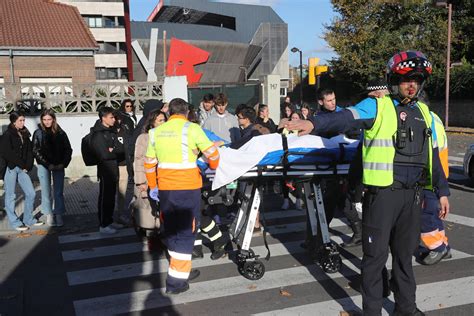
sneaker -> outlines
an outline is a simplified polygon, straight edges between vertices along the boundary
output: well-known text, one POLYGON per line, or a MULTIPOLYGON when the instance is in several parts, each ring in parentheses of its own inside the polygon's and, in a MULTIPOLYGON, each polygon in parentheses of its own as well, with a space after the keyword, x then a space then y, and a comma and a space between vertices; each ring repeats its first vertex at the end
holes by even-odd
POLYGON ((285 198, 281 207, 282 210, 286 210, 289 209, 289 199, 287 198, 285 198))
POLYGON ((303 210, 302 205, 302 199, 296 199, 295 204, 295 208, 298 210, 303 210))
POLYGON ((103 234, 113 234, 117 233, 117 230, 116 229, 111 226, 113 225, 111 225, 104 227, 100 227, 99 232, 103 234))
POLYGON ((38 220, 38 221, 35 222, 32 226, 38 227, 44 225, 44 222, 38 220))
POLYGON ((65 224, 64 223, 63 220, 62 215, 55 215, 55 217, 56 225, 54 226, 61 227, 65 224))
POLYGON ((121 229, 125 227, 126 226, 122 224, 117 222, 112 223, 110 226, 112 226, 112 228, 117 229, 115 230, 120 229, 121 229))
POLYGON ((427 265, 432 265, 436 264, 442 260, 442 259, 448 255, 448 250, 445 248, 443 251, 439 252, 434 251, 430 251, 421 262, 422 264, 427 265))
POLYGON ((29 227, 25 225, 21 225, 15 228, 16 231, 24 232, 22 231, 26 231, 30 228, 29 227))
POLYGON ((49 215, 46 215, 46 221, 47 225, 51 226, 55 226, 57 225, 55 215, 51 214, 47 214, 49 215))

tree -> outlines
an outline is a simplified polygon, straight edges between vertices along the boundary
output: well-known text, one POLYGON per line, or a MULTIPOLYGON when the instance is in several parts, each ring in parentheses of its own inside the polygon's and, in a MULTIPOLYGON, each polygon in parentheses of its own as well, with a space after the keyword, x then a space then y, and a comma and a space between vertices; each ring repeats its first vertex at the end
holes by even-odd
MULTIPOLYGON (((436 87, 436 94, 443 93, 439 86, 444 83, 447 35, 447 10, 435 7, 430 1, 379 1, 345 0, 332 0, 335 11, 340 15, 333 20, 332 25, 327 25, 324 37, 331 47, 336 51, 339 56, 331 62, 335 76, 351 80, 359 88, 364 87, 369 80, 384 77, 387 60, 395 53, 402 50, 418 50, 423 52, 433 64, 433 84, 426 90, 433 91, 436 87)), ((452 48, 453 56, 464 59, 468 65, 464 69, 463 76, 473 78, 467 74, 472 70, 470 63, 474 54, 474 41, 472 36, 466 36, 466 32, 471 32, 474 26, 472 0, 466 0, 457 2, 459 19, 454 23, 453 44, 456 49, 456 54, 452 48)), ((456 85, 464 90, 464 85, 456 85)), ((451 80, 455 83, 456 77, 451 80)))

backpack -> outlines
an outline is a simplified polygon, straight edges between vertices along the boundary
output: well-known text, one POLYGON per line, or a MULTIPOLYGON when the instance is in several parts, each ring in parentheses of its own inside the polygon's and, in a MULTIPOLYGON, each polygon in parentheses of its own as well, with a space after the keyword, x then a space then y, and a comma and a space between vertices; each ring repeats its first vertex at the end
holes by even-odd
POLYGON ((90 133, 84 136, 81 141, 81 154, 84 162, 86 166, 94 166, 98 164, 99 163, 99 159, 95 151, 93 146, 92 141, 93 132, 90 132, 90 133))

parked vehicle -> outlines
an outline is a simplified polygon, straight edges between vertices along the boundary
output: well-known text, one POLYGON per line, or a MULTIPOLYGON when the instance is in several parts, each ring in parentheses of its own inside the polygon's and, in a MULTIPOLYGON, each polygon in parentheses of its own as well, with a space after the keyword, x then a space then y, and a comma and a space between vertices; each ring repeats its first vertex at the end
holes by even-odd
POLYGON ((472 183, 474 184, 474 144, 469 145, 468 147, 464 157, 464 174, 470 178, 472 183))

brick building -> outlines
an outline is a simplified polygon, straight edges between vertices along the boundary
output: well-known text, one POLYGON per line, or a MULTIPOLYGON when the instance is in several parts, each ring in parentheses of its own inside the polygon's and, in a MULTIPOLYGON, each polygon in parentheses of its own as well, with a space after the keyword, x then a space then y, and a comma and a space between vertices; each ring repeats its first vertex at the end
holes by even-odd
POLYGON ((0 83, 36 83, 40 82, 83 83, 94 83, 96 79, 94 57, 95 52, 99 47, 76 7, 44 0, 0 0, 0 6, 0 58, 0 83))

